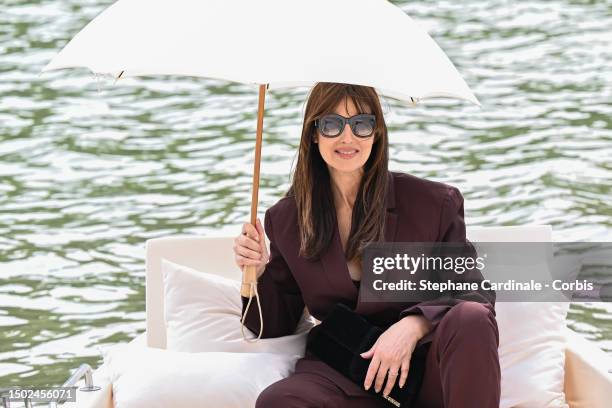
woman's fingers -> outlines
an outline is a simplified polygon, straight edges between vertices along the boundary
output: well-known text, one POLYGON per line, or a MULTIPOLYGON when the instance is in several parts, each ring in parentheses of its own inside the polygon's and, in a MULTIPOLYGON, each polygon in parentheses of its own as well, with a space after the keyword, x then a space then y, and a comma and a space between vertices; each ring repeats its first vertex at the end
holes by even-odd
POLYGON ((411 355, 408 355, 406 359, 402 362, 401 373, 399 383, 399 388, 403 388, 407 380, 409 372, 410 363, 411 355))
POLYGON ((364 387, 366 391, 367 390, 369 389, 376 375, 379 368, 380 362, 380 360, 377 354, 374 354, 371 361, 370 362, 364 383, 364 387))
POLYGON ((390 393, 396 382, 399 376, 400 371, 400 367, 398 366, 391 366, 387 374, 387 379, 383 393, 384 396, 386 396, 390 393))
POLYGON ((260 252, 261 247, 259 241, 259 237, 251 232, 251 233, 247 232, 246 235, 243 231, 243 234, 235 238, 235 247, 244 247, 251 250, 260 252))
POLYGON ((389 366, 384 362, 386 361, 381 361, 381 364, 376 374, 375 387, 376 392, 380 392, 383 386, 387 372, 389 368, 389 366))
POLYGON ((254 226, 250 223, 244 223, 243 225, 242 234, 247 236, 252 239, 258 242, 260 241, 259 233, 256 227, 254 226))
POLYGON ((262 260, 262 255, 259 247, 255 249, 257 250, 253 250, 244 246, 236 246, 235 248, 235 252, 236 254, 248 259, 255 260, 257 261, 262 260))
POLYGON ((250 223, 244 223, 242 227, 241 235, 235 238, 233 248, 235 255, 236 264, 240 267, 247 265, 253 265, 260 269, 264 266, 267 261, 268 254, 265 244, 263 228, 259 219, 257 219, 256 226, 254 226, 250 223))
POLYGON ((246 265, 250 265, 254 266, 259 267, 263 264, 263 261, 259 260, 254 260, 240 255, 236 255, 235 258, 237 265, 241 267, 246 265))

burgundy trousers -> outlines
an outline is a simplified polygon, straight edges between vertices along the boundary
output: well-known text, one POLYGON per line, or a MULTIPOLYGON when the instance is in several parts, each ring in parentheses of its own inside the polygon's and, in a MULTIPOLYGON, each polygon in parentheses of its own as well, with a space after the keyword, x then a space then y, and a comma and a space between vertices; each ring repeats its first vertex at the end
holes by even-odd
MULTIPOLYGON (((436 328, 426 359, 425 375, 419 395, 417 408, 498 408, 500 399, 500 369, 498 355, 499 334, 497 324, 493 313, 479 303, 467 301, 456 305, 447 312, 436 328)), ((325 377, 310 372, 299 372, 272 384, 261 392, 256 402, 256 408, 383 408, 391 408, 390 404, 378 396, 372 395, 364 390, 362 396, 349 396, 339 387, 325 377)))

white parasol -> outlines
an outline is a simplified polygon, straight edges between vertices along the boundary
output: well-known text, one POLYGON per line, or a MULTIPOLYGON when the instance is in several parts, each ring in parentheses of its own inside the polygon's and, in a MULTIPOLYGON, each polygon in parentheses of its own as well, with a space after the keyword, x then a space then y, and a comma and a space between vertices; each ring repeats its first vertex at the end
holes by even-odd
MULTIPOLYGON (((385 0, 120 0, 106 9, 79 32, 44 68, 43 72, 62 68, 85 67, 97 74, 110 74, 116 77, 151 75, 184 75, 221 79, 260 86, 251 211, 251 224, 256 224, 264 105, 266 89, 313 85, 317 82, 332 82, 347 83, 374 87, 379 94, 413 105, 428 98, 449 97, 480 104, 448 57, 422 27, 397 7, 385 0)), ((250 298, 257 295, 255 267, 246 267, 241 294, 250 298)), ((261 325, 259 339, 263 330, 263 319, 261 325)))

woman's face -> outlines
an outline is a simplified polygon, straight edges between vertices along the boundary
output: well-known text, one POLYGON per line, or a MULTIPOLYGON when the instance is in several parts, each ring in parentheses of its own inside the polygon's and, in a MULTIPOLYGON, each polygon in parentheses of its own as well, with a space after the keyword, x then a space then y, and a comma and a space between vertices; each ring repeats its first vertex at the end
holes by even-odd
MULTIPOLYGON (((318 128, 316 131, 314 141, 318 144, 320 153, 323 158, 330 169, 330 173, 334 171, 345 172, 353 172, 362 168, 368 159, 371 152, 374 139, 374 134, 367 138, 360 138, 354 135, 348 123, 347 123, 339 136, 332 138, 325 137, 320 134, 318 128)), ((335 107, 334 112, 346 118, 349 118, 360 113, 350 98, 342 101, 335 107)), ((365 107, 367 113, 371 113, 370 107, 365 107)))

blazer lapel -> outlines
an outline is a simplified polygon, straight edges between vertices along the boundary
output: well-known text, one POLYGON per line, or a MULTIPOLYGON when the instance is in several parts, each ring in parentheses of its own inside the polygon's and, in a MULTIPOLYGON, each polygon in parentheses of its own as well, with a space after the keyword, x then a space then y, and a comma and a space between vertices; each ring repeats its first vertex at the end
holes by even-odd
MULTIPOLYGON (((321 264, 330 283, 334 294, 340 297, 348 300, 356 305, 355 312, 359 309, 375 307, 377 303, 359 303, 359 291, 351 279, 346 261, 344 257, 337 224, 336 223, 334 230, 330 248, 321 258, 321 264)), ((384 233, 386 242, 394 242, 397 223, 397 215, 394 211, 395 205, 395 200, 394 177, 392 172, 388 172, 388 185, 386 205, 386 214, 385 229, 384 233)))
POLYGON ((321 258, 322 266, 331 285, 331 289, 334 294, 351 301, 357 298, 358 292, 350 277, 347 264, 344 255, 340 239, 338 227, 336 223, 330 247, 321 258))
MULTIPOLYGON (((395 242, 397 222, 397 215, 395 212, 395 192, 393 174, 389 171, 389 182, 387 198, 387 207, 385 229, 385 242, 395 242)), ((359 289, 356 304, 354 311, 362 315, 374 315, 378 311, 385 308, 385 303, 377 302, 360 302, 360 296, 361 292, 359 289)), ((367 273, 364 270, 363 273, 367 273)))

